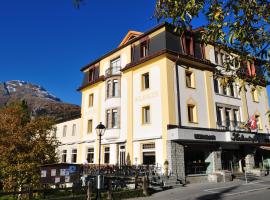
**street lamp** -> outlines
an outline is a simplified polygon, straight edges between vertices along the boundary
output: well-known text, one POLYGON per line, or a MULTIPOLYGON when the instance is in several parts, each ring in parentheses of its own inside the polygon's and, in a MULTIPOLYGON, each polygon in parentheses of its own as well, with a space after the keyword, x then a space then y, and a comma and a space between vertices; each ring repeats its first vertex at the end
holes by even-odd
POLYGON ((99 156, 98 169, 97 184, 97 194, 96 199, 101 199, 100 191, 101 187, 101 181, 100 170, 101 154, 101 137, 104 135, 106 127, 102 124, 102 122, 100 122, 100 124, 97 125, 96 130, 97 137, 99 137, 99 156))

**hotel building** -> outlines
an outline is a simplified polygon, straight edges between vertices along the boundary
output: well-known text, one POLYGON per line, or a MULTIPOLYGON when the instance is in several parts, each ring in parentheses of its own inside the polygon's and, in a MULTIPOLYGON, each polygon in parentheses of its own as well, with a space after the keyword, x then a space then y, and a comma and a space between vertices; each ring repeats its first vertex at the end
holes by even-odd
MULTIPOLYGON (((200 40, 200 29, 180 35, 174 32, 174 28, 165 22, 144 33, 129 31, 117 48, 95 60, 81 69, 84 76, 82 83, 78 90, 82 93, 81 118, 57 124, 57 137, 62 143, 58 150, 62 162, 89 163, 98 163, 98 142, 95 128, 101 121, 106 127, 105 134, 102 138, 101 157, 101 163, 124 165, 128 164, 137 165, 142 164, 159 166, 162 172, 164 168, 164 162, 168 160, 170 172, 181 178, 194 174, 210 174, 217 171, 226 170, 241 172, 268 165, 270 157, 268 151, 270 139, 269 130, 269 122, 266 113, 269 109, 267 92, 264 83, 255 89, 248 85, 240 90, 241 80, 225 85, 221 83, 221 79, 213 74, 217 68, 221 68, 225 59, 234 59, 237 55, 228 54, 212 45, 203 45, 200 40), (250 131, 244 124, 251 118, 256 119, 257 129, 250 131)), ((249 63, 243 72, 245 76, 261 75, 259 68, 249 63)))

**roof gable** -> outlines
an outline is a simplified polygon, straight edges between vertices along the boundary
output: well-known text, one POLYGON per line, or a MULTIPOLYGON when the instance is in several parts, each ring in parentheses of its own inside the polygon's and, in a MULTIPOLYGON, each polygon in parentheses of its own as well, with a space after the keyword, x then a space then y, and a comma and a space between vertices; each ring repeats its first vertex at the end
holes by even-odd
POLYGON ((125 44, 129 41, 135 38, 136 37, 137 37, 143 34, 142 32, 134 31, 131 30, 129 31, 128 32, 119 45, 119 47, 125 44))

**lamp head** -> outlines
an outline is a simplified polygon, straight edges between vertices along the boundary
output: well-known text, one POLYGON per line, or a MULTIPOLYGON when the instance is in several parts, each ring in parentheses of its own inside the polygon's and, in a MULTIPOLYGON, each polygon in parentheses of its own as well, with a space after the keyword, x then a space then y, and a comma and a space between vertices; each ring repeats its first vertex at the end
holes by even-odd
POLYGON ((96 130, 97 136, 103 136, 105 132, 106 127, 101 123, 103 122, 101 122, 96 126, 96 130))

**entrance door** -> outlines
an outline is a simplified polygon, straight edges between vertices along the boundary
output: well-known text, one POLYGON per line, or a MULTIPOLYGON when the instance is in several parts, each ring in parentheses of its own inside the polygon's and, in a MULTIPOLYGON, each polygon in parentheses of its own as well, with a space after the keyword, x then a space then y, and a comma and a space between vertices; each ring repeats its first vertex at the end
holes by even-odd
POLYGON ((222 151, 221 157, 222 161, 222 169, 224 170, 228 170, 232 172, 232 173, 236 173, 243 172, 243 170, 245 166, 245 160, 244 158, 239 151, 223 150, 222 151))
POLYGON ((123 144, 124 145, 119 145, 119 165, 122 166, 126 164, 126 159, 125 156, 126 158, 125 153, 126 155, 125 145, 123 144))

